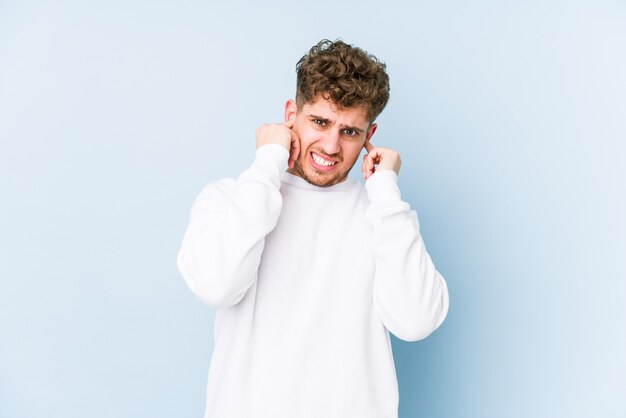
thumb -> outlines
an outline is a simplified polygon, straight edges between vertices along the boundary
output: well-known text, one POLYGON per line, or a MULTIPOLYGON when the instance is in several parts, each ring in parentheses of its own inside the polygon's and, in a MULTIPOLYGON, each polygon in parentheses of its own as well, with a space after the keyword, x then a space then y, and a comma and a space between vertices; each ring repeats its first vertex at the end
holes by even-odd
POLYGON ((293 130, 291 130, 291 134, 290 155, 288 164, 289 168, 293 168, 295 162, 298 158, 300 153, 300 140, 298 134, 293 130))

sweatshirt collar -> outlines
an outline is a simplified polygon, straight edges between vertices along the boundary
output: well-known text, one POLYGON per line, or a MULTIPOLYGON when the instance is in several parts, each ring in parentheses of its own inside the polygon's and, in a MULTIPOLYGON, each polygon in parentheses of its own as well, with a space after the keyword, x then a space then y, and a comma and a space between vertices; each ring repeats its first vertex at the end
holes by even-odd
POLYGON ((286 171, 284 171, 281 176, 281 181, 290 185, 300 188, 309 190, 320 191, 337 191, 346 190, 353 186, 354 181, 348 177, 341 182, 331 186, 327 187, 321 187, 310 183, 298 176, 292 174, 286 171))

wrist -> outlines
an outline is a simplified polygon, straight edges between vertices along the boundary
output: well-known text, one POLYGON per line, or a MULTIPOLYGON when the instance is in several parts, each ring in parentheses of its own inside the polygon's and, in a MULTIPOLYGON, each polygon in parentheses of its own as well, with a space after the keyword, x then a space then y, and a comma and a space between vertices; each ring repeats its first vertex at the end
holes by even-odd
POLYGON ((270 143, 259 146, 256 150, 255 157, 255 162, 267 162, 286 166, 289 156, 289 152, 282 145, 274 143, 270 143))
POLYGON ((378 167, 375 173, 370 176, 365 183, 366 189, 370 202, 377 203, 401 200, 401 196, 397 181, 398 175, 393 169, 381 169, 378 167))

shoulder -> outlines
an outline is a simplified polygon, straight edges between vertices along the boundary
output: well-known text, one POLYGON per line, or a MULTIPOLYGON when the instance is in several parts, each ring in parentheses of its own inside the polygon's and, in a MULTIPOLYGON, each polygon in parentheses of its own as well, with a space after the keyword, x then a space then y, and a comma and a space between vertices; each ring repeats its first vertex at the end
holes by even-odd
POLYGON ((204 201, 209 201, 215 199, 219 199, 228 196, 233 193, 236 185, 236 180, 232 178, 224 178, 212 182, 205 185, 201 192, 199 194, 196 199, 196 203, 204 201))
POLYGON ((355 198, 359 201, 365 204, 369 203, 368 195, 367 194, 367 190, 364 184, 360 181, 350 178, 345 179, 344 191, 355 198))

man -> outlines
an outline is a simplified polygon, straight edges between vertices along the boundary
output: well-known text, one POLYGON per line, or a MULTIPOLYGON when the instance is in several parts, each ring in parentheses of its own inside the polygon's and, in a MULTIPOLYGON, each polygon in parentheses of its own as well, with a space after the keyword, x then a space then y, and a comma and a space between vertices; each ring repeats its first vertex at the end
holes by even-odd
POLYGON ((449 306, 446 283, 434 267, 420 235, 417 216, 402 199, 396 183, 401 161, 397 151, 372 145, 371 139, 377 128, 375 120, 389 99, 389 84, 384 65, 373 56, 341 41, 323 41, 316 45, 297 64, 297 99, 285 102, 284 123, 258 127, 256 134, 256 157, 253 164, 236 179, 224 179, 208 185, 194 203, 189 224, 178 258, 178 266, 188 286, 203 302, 218 309, 215 324, 215 346, 209 372, 205 418, 395 418, 398 412, 398 391, 389 332, 408 342, 425 338, 443 322, 449 306), (364 147, 367 152, 361 164, 366 186, 346 177, 364 147))

